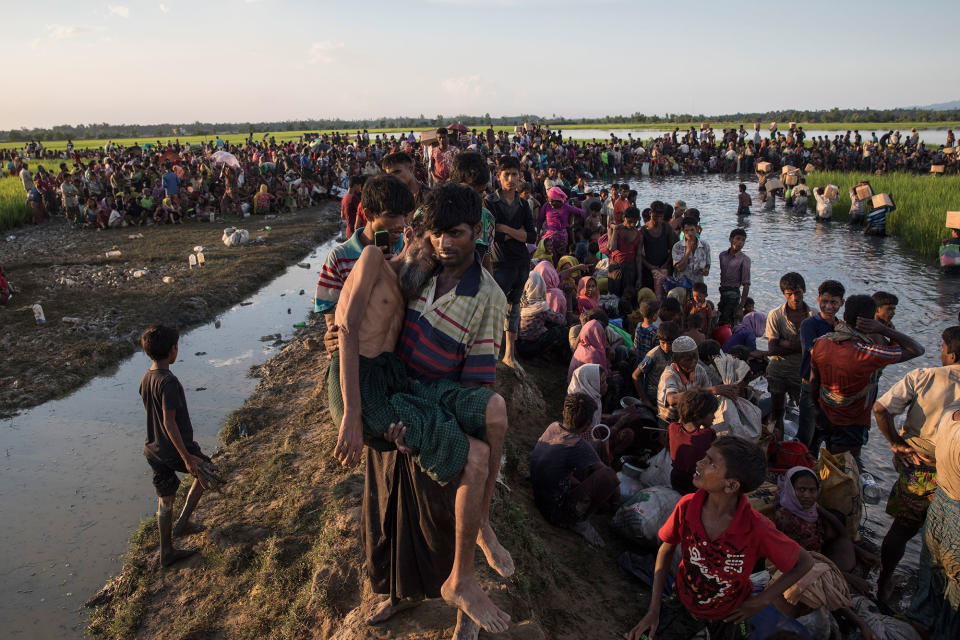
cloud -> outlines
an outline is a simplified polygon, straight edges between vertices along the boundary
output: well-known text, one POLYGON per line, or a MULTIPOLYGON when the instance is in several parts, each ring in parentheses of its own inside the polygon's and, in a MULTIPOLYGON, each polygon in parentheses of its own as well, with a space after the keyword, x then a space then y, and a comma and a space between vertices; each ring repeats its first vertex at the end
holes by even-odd
POLYGON ((118 16, 124 18, 128 18, 130 14, 130 11, 128 7, 120 5, 108 5, 107 9, 110 14, 118 16))
POLYGON ((308 53, 311 64, 328 64, 332 63, 334 59, 330 52, 344 47, 344 42, 322 41, 312 43, 308 53))
POLYGON ((482 79, 480 75, 473 75, 465 77, 448 78, 442 81, 441 86, 448 93, 459 96, 466 96, 479 97, 488 91, 487 83, 482 79))
POLYGON ((48 35, 51 39, 65 39, 78 36, 92 32, 94 29, 90 27, 78 25, 47 25, 48 35))
POLYGON ((159 3, 159 8, 162 13, 169 13, 169 8, 163 3, 159 3))

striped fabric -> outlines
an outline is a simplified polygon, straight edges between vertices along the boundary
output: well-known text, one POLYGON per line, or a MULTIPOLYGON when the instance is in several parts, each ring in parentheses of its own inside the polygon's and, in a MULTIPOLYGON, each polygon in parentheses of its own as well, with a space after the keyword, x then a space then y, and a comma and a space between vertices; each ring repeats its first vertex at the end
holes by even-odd
POLYGON ((338 300, 345 281, 362 253, 364 246, 360 239, 363 229, 359 227, 347 241, 335 247, 329 252, 321 269, 315 301, 315 313, 325 313, 331 311, 335 306, 338 300))
POLYGON ((407 308, 404 326, 396 351, 412 376, 421 379, 442 378, 460 382, 493 383, 506 309, 506 298, 492 276, 481 267, 479 263, 474 263, 454 289, 434 301, 437 275, 431 279, 420 297, 410 302, 407 308))

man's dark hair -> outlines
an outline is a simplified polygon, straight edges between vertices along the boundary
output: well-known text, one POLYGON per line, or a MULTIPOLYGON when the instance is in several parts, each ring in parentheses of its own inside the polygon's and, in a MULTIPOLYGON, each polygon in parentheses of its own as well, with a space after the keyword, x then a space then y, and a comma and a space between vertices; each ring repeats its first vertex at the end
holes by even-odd
POLYGON ((470 151, 461 153, 456 156, 453 161, 451 171, 451 179, 452 181, 474 187, 477 186, 485 186, 489 183, 490 177, 490 173, 486 160, 479 153, 470 151))
POLYGON ((601 203, 597 201, 594 201, 590 203, 588 207, 589 211, 601 211, 602 207, 601 203))
POLYGON ((682 218, 681 223, 681 229, 685 228, 685 227, 689 226, 698 227, 698 220, 691 216, 687 215, 682 218))
POLYGON ((597 307, 581 313, 580 318, 581 322, 581 326, 592 320, 597 320, 606 328, 609 322, 609 317, 605 310, 599 307, 597 307))
POLYGON ((843 318, 844 322, 851 328, 855 329, 859 318, 873 319, 876 313, 877 305, 872 297, 864 294, 853 295, 846 299, 843 318))
POLYGON ((571 393, 565 397, 563 405, 563 426, 567 431, 578 432, 588 426, 597 408, 596 402, 588 395, 581 393, 571 393))
POLYGON ((730 233, 728 238, 732 241, 735 237, 742 236, 746 240, 747 234, 746 229, 740 228, 734 228, 730 233))
POLYGON ((714 441, 711 446, 719 452, 724 459, 726 468, 726 478, 738 480, 741 493, 749 493, 761 485, 767 474, 767 468, 766 461, 762 452, 755 444, 743 438, 735 436, 723 436, 714 441))
POLYGON ((366 182, 367 176, 361 175, 356 175, 350 177, 348 181, 348 188, 351 188, 355 186, 362 186, 366 182))
POLYGON ((706 284, 702 282, 698 282, 693 284, 692 291, 706 294, 708 293, 708 289, 706 284))
POLYGON ((408 165, 413 166, 415 163, 413 157, 407 153, 402 151, 398 151, 387 155, 382 159, 381 166, 386 171, 400 165, 408 165))
POLYGON ((677 299, 672 297, 667 296, 662 302, 662 310, 664 310, 675 315, 679 315, 682 311, 682 307, 677 299))
POLYGON ((510 170, 514 169, 522 172, 522 168, 519 159, 511 155, 501 155, 498 161, 497 169, 498 173, 506 170, 510 170))
POLYGON ((713 359, 721 353, 722 349, 720 344, 718 341, 711 339, 705 339, 698 347, 698 354, 701 361, 705 363, 712 363, 713 359))
POLYGON ((879 291, 871 295, 878 308, 885 305, 898 305, 898 297, 891 293, 883 291, 879 291))
POLYGON ((384 215, 406 215, 414 210, 416 206, 414 198, 408 187, 396 177, 384 174, 372 177, 364 183, 361 198, 361 202, 365 215, 369 218, 375 218, 384 215))
POLYGON ((716 412, 719 402, 714 394, 702 388, 694 388, 682 392, 679 397, 677 407, 678 418, 681 423, 689 423, 698 421, 716 412))
POLYGON ((960 326, 951 326, 944 330, 942 334, 942 339, 947 348, 947 352, 955 355, 960 362, 960 326))
POLYGON ((658 300, 654 299, 648 299, 639 304, 639 310, 642 317, 646 319, 656 318, 660 308, 660 304, 658 300))
POLYGON ((822 282, 818 288, 818 296, 825 294, 836 297, 843 298, 845 295, 845 287, 839 281, 833 280, 827 280, 822 282))
POLYGON ((699 331, 702 327, 704 319, 703 315, 697 312, 693 312, 688 315, 686 319, 686 326, 690 329, 694 329, 699 331))
POLYGON ((624 219, 628 219, 637 220, 640 218, 640 210, 636 207, 632 206, 626 208, 623 213, 624 219))
POLYGON ((153 325, 144 331, 141 337, 141 345, 147 355, 154 361, 162 360, 168 357, 172 348, 178 343, 180 335, 178 330, 174 328, 161 325, 153 325))
POLYGON ((689 208, 685 209, 685 215, 691 217, 696 220, 698 225, 701 218, 701 214, 698 208, 689 208))
POLYGON ((780 277, 779 285, 781 292, 788 290, 801 290, 806 291, 806 286, 804 278, 799 273, 793 272, 789 272, 780 277))
POLYGON ((628 195, 628 200, 635 200, 638 194, 637 191, 633 190, 629 190, 628 195))
POLYGON ((451 181, 443 184, 431 190, 426 197, 423 207, 425 217, 424 222, 425 228, 432 232, 443 232, 464 223, 468 224, 472 228, 480 222, 481 218, 482 201, 479 194, 471 188, 451 181))
POLYGON ((658 328, 657 335, 658 340, 662 340, 671 342, 681 335, 680 326, 676 323, 671 321, 662 322, 658 328))

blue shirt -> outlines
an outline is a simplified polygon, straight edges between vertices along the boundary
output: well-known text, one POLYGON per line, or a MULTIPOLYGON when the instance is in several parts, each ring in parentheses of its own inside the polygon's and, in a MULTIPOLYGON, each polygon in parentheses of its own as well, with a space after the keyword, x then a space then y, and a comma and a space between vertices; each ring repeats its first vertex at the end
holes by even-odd
POLYGON ((799 329, 802 350, 801 373, 801 380, 808 380, 810 372, 811 350, 816 339, 834 330, 834 327, 818 313, 803 320, 799 329))
POLYGON ((166 195, 170 196, 178 194, 178 188, 180 184, 180 180, 177 174, 174 171, 170 171, 162 175, 162 186, 166 195))

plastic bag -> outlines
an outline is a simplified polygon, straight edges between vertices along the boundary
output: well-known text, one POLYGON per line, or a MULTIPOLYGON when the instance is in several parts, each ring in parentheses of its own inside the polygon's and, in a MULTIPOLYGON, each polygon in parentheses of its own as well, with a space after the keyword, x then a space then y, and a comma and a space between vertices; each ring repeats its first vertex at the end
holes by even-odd
POLYGON ((908 623, 902 620, 881 614, 878 608, 869 598, 862 596, 855 596, 852 598, 853 604, 853 609, 871 629, 879 640, 921 640, 919 633, 908 623))
POLYGON ((747 499, 755 510, 768 518, 772 518, 775 508, 778 486, 770 482, 764 482, 761 486, 746 495, 747 499))
POLYGON ((626 537, 639 542, 658 543, 658 534, 659 530, 669 518, 681 497, 678 492, 669 487, 657 486, 639 491, 618 509, 613 518, 612 524, 613 528, 626 537))
POLYGON ((672 469, 672 461, 668 448, 664 447, 661 451, 649 459, 647 463, 647 468, 640 473, 639 479, 642 487, 666 486, 670 486, 670 476, 672 469))
POLYGON ((246 243, 249 239, 249 232, 244 229, 236 229, 229 227, 224 230, 222 240, 227 247, 236 246, 246 243))
POLYGON ((838 513, 843 517, 847 531, 855 542, 859 537, 859 526, 862 515, 862 505, 860 491, 859 470, 855 460, 850 452, 843 452, 839 454, 832 454, 824 447, 820 453, 815 469, 821 480, 820 506, 838 513))

